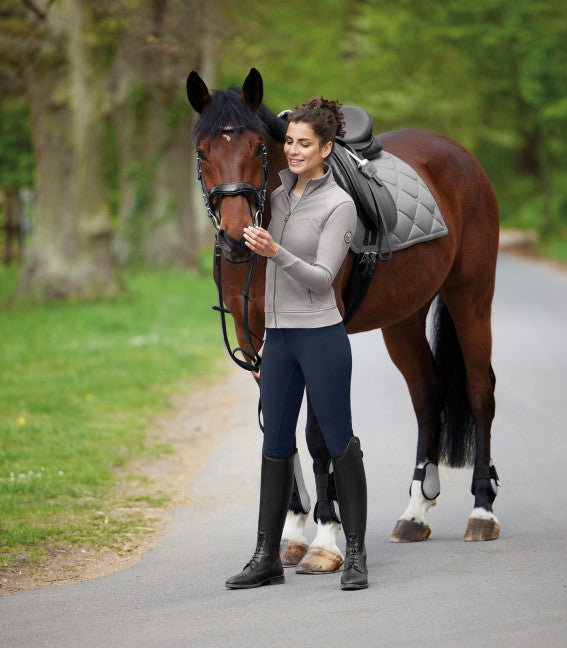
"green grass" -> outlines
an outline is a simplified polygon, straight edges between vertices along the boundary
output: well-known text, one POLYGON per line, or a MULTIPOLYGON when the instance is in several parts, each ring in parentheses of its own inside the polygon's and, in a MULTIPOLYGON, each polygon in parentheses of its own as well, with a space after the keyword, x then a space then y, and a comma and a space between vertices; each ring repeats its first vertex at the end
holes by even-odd
POLYGON ((562 236, 556 236, 540 243, 539 249, 542 254, 552 260, 563 263, 567 263, 567 232, 564 232, 562 236))
MULTIPOLYGON (((153 416, 167 408, 168 398, 191 380, 210 380, 223 353, 217 316, 209 309, 215 298, 214 283, 210 277, 171 270, 127 275, 128 293, 114 301, 0 308, 0 569, 19 559, 39 559, 46 550, 63 543, 117 546, 147 523, 139 511, 140 495, 129 500, 115 487, 127 478, 125 468, 132 459, 172 451, 163 444, 148 447, 144 431, 153 416), (122 515, 108 513, 120 507, 122 515)), ((15 269, 0 268, 0 303, 4 303, 18 279, 15 269)))

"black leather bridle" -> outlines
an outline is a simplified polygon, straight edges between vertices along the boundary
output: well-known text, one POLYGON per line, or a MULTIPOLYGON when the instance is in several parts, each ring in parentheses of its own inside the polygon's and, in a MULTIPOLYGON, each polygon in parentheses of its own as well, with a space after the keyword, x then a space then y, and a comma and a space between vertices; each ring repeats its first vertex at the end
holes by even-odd
MULTIPOLYGON (((244 289, 241 293, 243 300, 243 329, 249 349, 241 347, 231 348, 228 338, 226 323, 226 314, 232 313, 224 304, 222 292, 221 261, 221 250, 217 238, 220 230, 221 214, 220 210, 222 199, 227 196, 244 195, 247 201, 252 226, 261 226, 264 209, 267 188, 268 170, 268 159, 266 147, 262 144, 260 149, 262 157, 262 170, 260 188, 251 183, 244 181, 217 184, 207 191, 202 174, 201 159, 198 151, 196 161, 198 179, 201 185, 202 195, 207 215, 210 219, 215 229, 215 237, 214 260, 216 271, 216 279, 218 304, 211 308, 219 313, 222 332, 225 346, 232 360, 241 368, 251 371, 258 371, 261 363, 261 358, 252 342, 249 326, 248 307, 251 299, 249 292, 253 268, 258 256, 253 252, 244 289), (248 362, 237 357, 236 353, 241 353, 248 362), (251 200, 256 210, 252 210, 251 200)), ((227 133, 243 129, 230 125, 223 127, 222 132, 227 133)))
MULTIPOLYGON (((207 215, 210 219, 217 233, 220 229, 221 215, 221 205, 222 199, 228 196, 242 195, 246 197, 248 205, 251 223, 254 226, 261 226, 267 189, 268 169, 268 159, 266 147, 262 144, 260 148, 262 159, 262 175, 259 189, 251 182, 242 181, 218 184, 207 190, 203 177, 200 152, 196 154, 197 176, 201 186, 202 195, 207 215), (251 198, 256 212, 252 210, 251 198)), ((223 134, 240 130, 240 127, 230 125, 222 128, 223 134)))

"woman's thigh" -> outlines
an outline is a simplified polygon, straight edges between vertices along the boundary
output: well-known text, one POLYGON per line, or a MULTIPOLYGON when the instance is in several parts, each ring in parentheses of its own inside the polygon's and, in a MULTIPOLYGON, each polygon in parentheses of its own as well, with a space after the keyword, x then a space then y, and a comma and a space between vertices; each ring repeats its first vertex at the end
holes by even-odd
POLYGON ((260 378, 260 393, 264 423, 264 436, 263 451, 266 456, 277 458, 290 456, 294 452, 296 427, 305 387, 305 380, 300 366, 290 349, 287 331, 283 329, 268 329, 262 358, 260 378))
POLYGON ((352 426, 350 391, 351 387, 352 359, 350 343, 343 325, 339 325, 317 329, 306 329, 306 334, 297 338, 295 345, 313 408, 331 456, 336 457, 342 453, 353 433, 352 426))

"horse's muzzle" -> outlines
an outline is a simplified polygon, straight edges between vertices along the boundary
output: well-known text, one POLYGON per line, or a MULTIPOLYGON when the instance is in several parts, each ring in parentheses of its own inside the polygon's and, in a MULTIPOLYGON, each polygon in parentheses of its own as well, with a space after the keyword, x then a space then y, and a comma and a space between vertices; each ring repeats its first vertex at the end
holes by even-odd
POLYGON ((250 261, 253 255, 252 251, 246 246, 244 236, 238 241, 229 235, 222 229, 220 229, 217 234, 217 242, 221 249, 226 260, 231 263, 242 263, 250 261))

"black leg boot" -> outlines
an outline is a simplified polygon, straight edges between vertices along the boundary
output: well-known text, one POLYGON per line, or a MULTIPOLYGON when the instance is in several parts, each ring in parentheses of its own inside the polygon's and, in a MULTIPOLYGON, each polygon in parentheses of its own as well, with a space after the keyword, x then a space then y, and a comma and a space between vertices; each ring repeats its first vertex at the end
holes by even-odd
POLYGON ((290 500, 294 481, 294 455, 284 458, 275 459, 262 455, 260 502, 257 542, 256 551, 241 573, 228 579, 225 586, 231 589, 243 589, 284 582, 284 572, 279 553, 281 537, 290 500))
POLYGON ((366 480, 359 438, 352 437, 341 455, 333 460, 335 482, 339 505, 341 519, 346 538, 346 554, 341 582, 342 589, 346 590, 363 589, 368 587, 368 574, 366 560, 365 538, 367 514, 367 493, 366 480))

